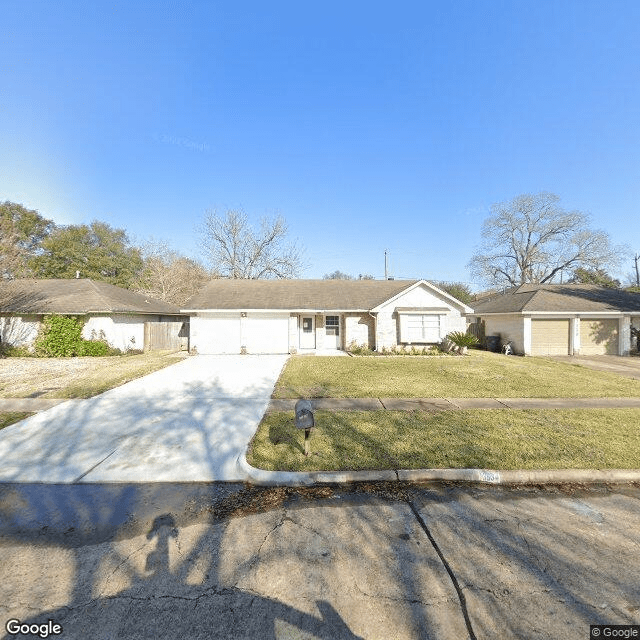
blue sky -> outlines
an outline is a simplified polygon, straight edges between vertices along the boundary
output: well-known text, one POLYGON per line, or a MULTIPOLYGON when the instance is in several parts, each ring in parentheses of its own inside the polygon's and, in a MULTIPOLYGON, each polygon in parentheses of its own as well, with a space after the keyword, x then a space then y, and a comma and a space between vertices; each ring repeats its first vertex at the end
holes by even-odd
MULTIPOLYGON (((185 254, 199 258, 196 227, 208 209, 241 208, 253 219, 281 214, 306 250, 306 278, 336 270, 384 276, 384 249, 388 249, 392 276, 470 281, 466 265, 480 239, 480 227, 492 204, 524 193, 555 192, 566 208, 590 212, 594 227, 606 229, 615 241, 640 251, 640 2, 573 1, 331 2, 37 2, 4 0, 0 42, 0 200, 18 201, 63 225, 97 219, 127 230, 132 240, 163 239, 185 254)), ((619 274, 632 271, 629 259, 619 274)))

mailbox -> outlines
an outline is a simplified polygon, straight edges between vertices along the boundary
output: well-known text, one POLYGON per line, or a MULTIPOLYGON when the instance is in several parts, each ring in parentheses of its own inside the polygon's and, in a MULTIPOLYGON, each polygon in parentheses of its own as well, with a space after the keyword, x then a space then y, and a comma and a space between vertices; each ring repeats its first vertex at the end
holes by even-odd
POLYGON ((295 406, 295 426, 299 429, 303 429, 307 430, 314 427, 314 415, 311 402, 307 400, 299 400, 295 406))
POLYGON ((300 400, 296 402, 295 409, 295 426, 299 429, 304 429, 304 453, 305 457, 309 455, 309 438, 311 430, 314 426, 314 414, 311 402, 307 400, 300 400))

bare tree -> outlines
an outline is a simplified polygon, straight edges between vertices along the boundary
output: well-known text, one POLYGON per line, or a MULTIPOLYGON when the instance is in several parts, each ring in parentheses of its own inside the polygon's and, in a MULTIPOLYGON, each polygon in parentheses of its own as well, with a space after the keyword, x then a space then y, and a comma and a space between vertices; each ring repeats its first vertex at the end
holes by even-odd
POLYGON ((302 269, 302 251, 296 244, 287 241, 288 228, 284 219, 279 216, 273 219, 263 218, 258 230, 253 230, 244 212, 231 210, 222 217, 213 211, 208 212, 200 229, 202 249, 209 259, 212 267, 223 276, 236 279, 247 279, 290 278, 297 277, 302 269))
POLYGON ((369 274, 360 274, 356 277, 346 273, 339 270, 337 270, 331 273, 323 275, 323 279, 328 280, 328 279, 349 280, 374 280, 373 276, 369 274))
POLYGON ((640 254, 636 253, 633 259, 634 259, 635 277, 632 276, 631 281, 635 287, 640 287, 640 254))
POLYGON ((540 283, 551 282, 565 270, 573 270, 579 267, 597 269, 616 266, 628 249, 623 246, 613 246, 606 231, 589 229, 589 215, 579 211, 566 211, 558 205, 560 198, 552 193, 540 193, 535 195, 523 194, 507 202, 494 204, 491 208, 491 216, 484 221, 482 229, 483 242, 468 264, 472 276, 490 285, 505 286, 514 286, 525 283, 540 283))
POLYGON ((335 271, 324 275, 323 279, 327 280, 331 279, 344 280, 355 280, 354 276, 340 271, 339 269, 335 271))
POLYGON ((215 276, 199 263, 171 249, 165 241, 148 240, 141 248, 144 264, 142 275, 135 289, 139 292, 170 303, 181 305, 190 297, 199 291, 203 285, 215 276))

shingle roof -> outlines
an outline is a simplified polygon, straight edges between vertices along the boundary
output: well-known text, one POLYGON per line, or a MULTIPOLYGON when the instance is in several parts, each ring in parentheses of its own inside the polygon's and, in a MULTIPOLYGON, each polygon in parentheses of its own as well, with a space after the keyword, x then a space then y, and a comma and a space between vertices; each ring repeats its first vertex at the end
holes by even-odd
POLYGON ((217 279, 208 283, 202 290, 187 301, 183 306, 183 310, 226 309, 271 309, 294 310, 370 310, 403 291, 416 282, 416 280, 266 280, 217 279))
POLYGON ((472 304, 475 314, 490 313, 563 312, 571 313, 580 312, 616 311, 632 313, 640 312, 640 294, 616 289, 606 288, 588 284, 554 284, 536 285, 530 284, 521 286, 472 304))
POLYGON ((71 315, 93 313, 131 313, 173 315, 181 313, 177 306, 103 282, 94 281, 89 279, 18 279, 0 282, 0 313, 29 313, 34 314, 51 313, 71 315))

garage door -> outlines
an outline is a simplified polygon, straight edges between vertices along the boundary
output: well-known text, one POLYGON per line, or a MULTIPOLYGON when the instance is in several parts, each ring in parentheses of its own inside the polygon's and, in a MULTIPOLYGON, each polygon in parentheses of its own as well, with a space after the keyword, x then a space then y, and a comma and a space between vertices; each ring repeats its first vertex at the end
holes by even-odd
POLYGON ((544 356, 547 355, 567 355, 569 352, 569 340, 570 320, 532 320, 531 325, 531 351, 532 355, 544 356))
POLYGON ((247 353, 287 353, 289 344, 288 335, 289 319, 289 315, 277 314, 248 314, 243 323, 242 345, 246 347, 247 353))
POLYGON ((200 354, 236 354, 240 352, 240 313, 231 314, 213 314, 194 317, 191 321, 191 343, 200 354))
POLYGON ((609 354, 616 355, 618 352, 618 319, 586 319, 582 318, 580 322, 580 355, 596 355, 609 354))

